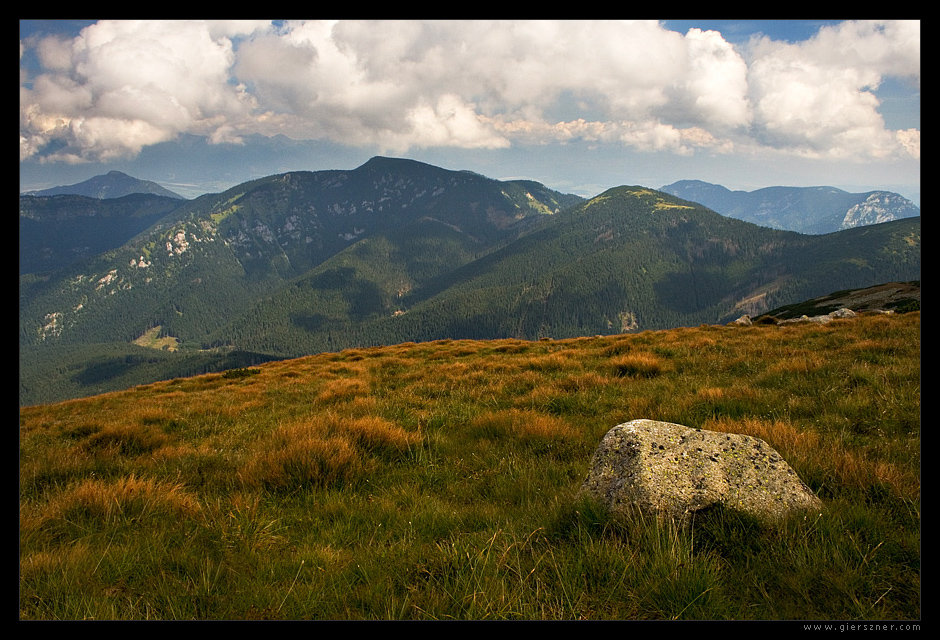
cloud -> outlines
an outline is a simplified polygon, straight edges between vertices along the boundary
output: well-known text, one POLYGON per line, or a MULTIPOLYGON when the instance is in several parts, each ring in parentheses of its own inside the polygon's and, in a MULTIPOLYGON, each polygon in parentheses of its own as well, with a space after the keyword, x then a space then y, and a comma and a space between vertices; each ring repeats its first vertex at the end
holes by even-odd
POLYGON ((886 130, 875 91, 885 77, 920 78, 919 22, 849 22, 821 29, 813 39, 794 44, 762 38, 737 49, 715 31, 672 32, 657 21, 321 21, 276 23, 247 21, 100 21, 71 39, 52 37, 20 44, 35 49, 42 69, 34 78, 21 78, 21 156, 78 161, 137 154, 141 148, 187 132, 205 135, 215 143, 237 142, 250 133, 332 141, 402 152, 414 147, 505 148, 519 142, 542 144, 577 140, 679 154, 769 148, 811 156, 860 157, 919 156, 919 132, 886 130))
POLYGON ((80 34, 69 42, 56 37, 41 39, 36 50, 44 71, 27 86, 21 83, 21 155, 35 153, 54 140, 58 148, 48 158, 70 161, 97 160, 136 154, 144 146, 172 139, 181 132, 212 133, 222 122, 237 121, 249 113, 254 103, 230 81, 234 52, 228 34, 255 29, 257 25, 214 24, 197 21, 101 21, 82 30, 80 34))
POLYGON ((787 148, 812 157, 884 157, 903 152, 919 158, 919 137, 887 130, 878 108, 880 104, 874 92, 886 76, 908 78, 920 81, 920 36, 918 22, 844 22, 836 27, 823 28, 811 39, 797 44, 774 42, 765 38, 751 43, 748 79, 753 107, 753 130, 759 142, 775 148, 787 148))
POLYGON ((686 34, 688 65, 681 81, 678 103, 682 105, 684 96, 686 118, 690 117, 702 124, 731 129, 749 126, 751 118, 747 93, 747 66, 743 59, 718 32, 692 29, 686 34))

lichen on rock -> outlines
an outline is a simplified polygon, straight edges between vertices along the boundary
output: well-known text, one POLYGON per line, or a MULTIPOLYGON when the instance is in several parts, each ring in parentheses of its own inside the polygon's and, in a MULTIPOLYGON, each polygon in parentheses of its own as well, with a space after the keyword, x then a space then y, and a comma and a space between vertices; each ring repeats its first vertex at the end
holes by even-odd
POLYGON ((618 425, 606 434, 595 452, 588 475, 580 491, 591 496, 613 511, 637 507, 643 511, 685 520, 695 512, 718 504, 768 520, 777 520, 795 511, 822 509, 821 501, 777 452, 764 441, 750 436, 708 431, 660 421, 641 419, 618 425))

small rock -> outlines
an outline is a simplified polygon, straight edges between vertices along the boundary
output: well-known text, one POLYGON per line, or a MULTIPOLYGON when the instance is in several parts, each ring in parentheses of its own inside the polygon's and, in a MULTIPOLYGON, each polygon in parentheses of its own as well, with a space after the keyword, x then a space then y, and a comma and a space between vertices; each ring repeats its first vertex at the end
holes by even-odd
POLYGON ((829 314, 830 318, 854 318, 857 314, 853 310, 846 308, 842 308, 829 314))
POLYGON ((858 316, 853 310, 846 308, 842 308, 828 314, 810 317, 805 314, 799 318, 783 320, 779 322, 782 324, 802 322, 812 322, 820 324, 825 324, 835 319, 850 318, 858 316))
POLYGON ((645 512, 669 516, 684 521, 695 512, 717 504, 754 515, 765 520, 776 520, 796 511, 821 509, 822 503, 779 454, 765 442, 755 437, 694 429, 677 424, 641 419, 615 426, 605 435, 594 455, 588 475, 580 491, 590 495, 615 512, 636 506, 645 512))

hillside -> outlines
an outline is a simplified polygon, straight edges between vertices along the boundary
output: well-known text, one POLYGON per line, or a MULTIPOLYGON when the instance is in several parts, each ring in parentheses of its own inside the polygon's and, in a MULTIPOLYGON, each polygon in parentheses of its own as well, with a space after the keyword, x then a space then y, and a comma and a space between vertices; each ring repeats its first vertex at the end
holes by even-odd
POLYGON ((768 311, 765 315, 781 320, 799 318, 805 315, 809 317, 825 315, 844 308, 860 313, 871 311, 883 311, 902 312, 920 310, 921 294, 919 281, 911 282, 892 282, 865 288, 837 291, 826 295, 768 311))
POLYGON ((19 615, 21 619, 279 619, 890 620, 899 625, 921 618, 921 312, 865 315, 824 324, 710 326, 560 340, 447 340, 325 353, 189 378, 163 381, 89 398, 20 409, 19 461, 19 615), (772 526, 738 514, 731 506, 698 514, 689 529, 641 517, 618 519, 576 496, 596 447, 609 428, 638 417, 760 438, 774 448, 825 505, 822 511, 772 526))
POLYGON ((48 196, 28 195, 19 197, 19 252, 20 274, 57 270, 121 246, 182 205, 180 199, 159 195, 136 193, 107 199, 78 195, 62 195, 48 196))
POLYGON ((884 191, 874 191, 863 193, 849 193, 833 187, 768 187, 750 192, 730 190, 722 186, 695 180, 684 180, 662 187, 662 191, 690 201, 697 202, 721 214, 763 226, 809 234, 823 234, 867 225, 920 216, 920 209, 909 200, 895 193, 884 191))
POLYGON ((43 285, 41 294, 24 301, 21 317, 21 343, 130 341, 157 324, 184 343, 195 343, 257 301, 354 244, 393 233, 420 246, 427 235, 430 246, 422 255, 403 255, 399 263, 409 265, 405 280, 386 283, 396 291, 455 267, 518 235, 532 218, 553 213, 566 205, 563 195, 517 183, 502 183, 464 172, 447 171, 412 162, 375 159, 353 171, 302 172, 270 177, 190 201, 128 244, 53 275, 43 285))
POLYGON ((413 334, 443 322, 441 333, 461 337, 515 337, 532 339, 545 335, 561 338, 727 322, 743 313, 758 314, 786 301, 798 301, 840 289, 879 283, 889 272, 919 274, 919 219, 816 237, 765 229, 723 217, 703 208, 642 187, 615 188, 548 222, 546 226, 507 247, 465 267, 448 278, 446 288, 430 297, 412 294, 413 310, 393 322, 408 323, 413 334))
MULTIPOLYGON (((184 203, 124 245, 58 271, 20 278, 21 398, 45 399, 74 384, 56 385, 52 380, 80 375, 89 366, 104 371, 101 353, 114 354, 111 363, 121 371, 154 367, 126 366, 142 361, 130 344, 155 328, 180 344, 179 352, 159 359, 178 365, 181 376, 200 369, 210 371, 226 362, 228 351, 245 351, 232 344, 206 353, 209 334, 234 320, 259 302, 348 248, 361 252, 377 247, 370 259, 370 280, 364 282, 352 318, 371 309, 376 297, 389 302, 401 293, 516 238, 538 220, 583 199, 552 191, 532 181, 496 181, 469 172, 449 171, 410 161, 377 157, 353 171, 298 172, 268 177, 184 203), (51 354, 69 345, 69 366, 51 354), (35 384, 45 388, 38 396, 35 384)), ((96 375, 93 389, 113 388, 96 375)), ((329 294, 330 274, 318 281, 329 294)), ((284 350, 251 356, 270 359, 284 350)), ((264 332, 265 320, 251 330, 264 332)))
POLYGON ((43 196, 66 195, 79 195, 99 199, 118 198, 132 194, 144 193, 163 196, 180 200, 184 200, 183 196, 177 194, 153 181, 143 180, 135 178, 119 171, 111 171, 104 175, 96 176, 82 182, 71 185, 59 186, 30 192, 25 195, 43 196))
POLYGON ((186 372, 215 370, 230 351, 250 353, 252 358, 281 358, 353 347, 439 339, 603 335, 725 321, 840 290, 920 278, 919 217, 813 237, 769 229, 720 215, 697 204, 642 187, 619 187, 588 201, 558 193, 530 181, 496 181, 474 173, 446 170, 412 161, 376 157, 353 171, 300 172, 271 176, 187 202, 120 247, 56 272, 21 278, 20 311, 21 378, 33 381, 20 398, 48 398, 58 376, 104 379, 82 374, 90 366, 106 372, 99 353, 110 353, 115 370, 146 369, 129 344, 151 333, 178 350, 162 359, 186 372), (52 367, 54 350, 68 346, 73 368, 52 367))

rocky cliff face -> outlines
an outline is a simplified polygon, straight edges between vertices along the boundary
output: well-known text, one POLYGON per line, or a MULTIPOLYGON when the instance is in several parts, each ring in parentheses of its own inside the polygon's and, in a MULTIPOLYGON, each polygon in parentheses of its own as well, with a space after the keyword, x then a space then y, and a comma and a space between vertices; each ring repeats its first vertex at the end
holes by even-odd
POLYGON ((866 225, 876 224, 902 218, 920 215, 919 209, 910 201, 895 193, 880 191, 876 191, 869 194, 864 201, 854 205, 847 210, 840 229, 846 229, 866 225))

